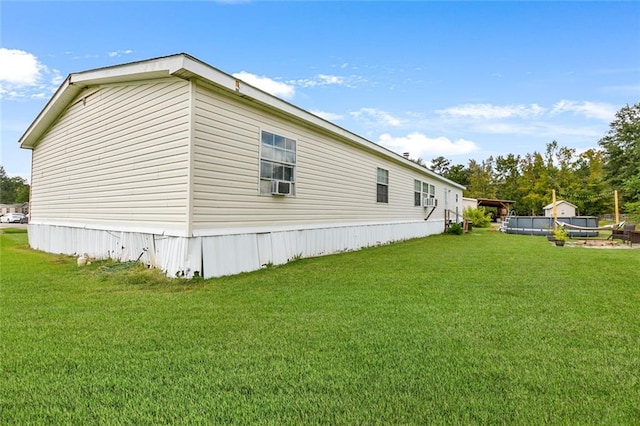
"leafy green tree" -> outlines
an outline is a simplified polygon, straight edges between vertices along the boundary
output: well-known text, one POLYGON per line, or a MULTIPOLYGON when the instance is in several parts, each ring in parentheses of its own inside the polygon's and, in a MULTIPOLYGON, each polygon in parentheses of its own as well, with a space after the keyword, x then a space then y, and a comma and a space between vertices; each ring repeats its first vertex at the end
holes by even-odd
POLYGON ((559 188, 569 188, 575 184, 574 163, 575 154, 576 150, 565 147, 559 147, 555 155, 556 159, 555 165, 557 170, 556 175, 556 182, 559 188))
POLYGON ((439 175, 444 176, 448 173, 451 161, 442 156, 437 157, 431 160, 431 165, 430 169, 439 175))
POLYGON ((458 164, 450 167, 448 171, 444 177, 462 185, 467 186, 469 185, 469 170, 463 165, 458 164))
POLYGON ((411 161, 415 163, 420 166, 422 166, 426 168, 426 165, 424 161, 421 157, 415 158, 409 158, 407 157, 409 161, 411 161))
POLYGON ((29 186, 26 184, 26 180, 20 177, 8 177, 3 166, 0 166, 0 203, 5 204, 13 204, 26 202, 29 198, 29 186))
POLYGON ((494 184, 494 177, 493 166, 494 162, 493 157, 489 157, 488 159, 479 163, 473 159, 469 161, 469 171, 467 192, 465 192, 465 196, 476 198, 496 198, 496 188, 494 184))
POLYGON ((542 208, 551 201, 551 193, 552 185, 548 167, 542 154, 535 152, 532 154, 527 154, 521 159, 520 166, 522 175, 519 181, 519 191, 522 195, 514 207, 517 214, 522 215, 537 215, 542 213, 542 208))
POLYGON ((495 180, 497 187, 497 198, 505 200, 518 200, 521 196, 519 189, 521 175, 519 166, 521 159, 519 155, 508 154, 506 157, 498 156, 495 161, 495 180))
POLYGON ((579 155, 573 164, 573 180, 567 191, 575 195, 570 201, 578 207, 578 213, 581 215, 597 216, 608 212, 612 212, 614 203, 613 198, 612 191, 604 178, 604 167, 603 158, 604 154, 601 150, 589 149, 579 155))
POLYGON ((26 184, 19 186, 16 190, 16 194, 15 203, 24 203, 29 201, 30 191, 30 186, 26 184))
POLYGON ((557 141, 554 140, 546 145, 545 156, 545 160, 546 174, 551 185, 549 190, 554 189, 561 192, 566 192, 571 185, 573 177, 572 175, 575 150, 565 147, 560 147, 557 141))
POLYGON ((613 188, 624 192, 627 201, 632 203, 640 201, 640 163, 640 102, 631 106, 627 105, 621 108, 616 114, 614 121, 610 123, 610 128, 607 134, 598 143, 605 150, 605 177, 613 188))
MULTIPOLYGON (((451 166, 445 177, 468 186, 464 196, 479 198, 493 198, 513 200, 517 203, 512 207, 518 215, 542 215, 542 208, 552 201, 552 190, 556 190, 558 199, 564 199, 578 206, 578 214, 595 216, 613 212, 613 189, 606 179, 605 166, 605 154, 603 150, 593 149, 577 154, 575 149, 562 146, 555 140, 547 144, 544 151, 530 153, 523 156, 511 154, 488 159, 482 162, 470 160, 468 168, 461 166, 451 166), (455 173, 460 173, 459 178, 454 178, 455 173)), ((625 180, 622 187, 627 194, 640 193, 640 173, 625 180)), ((627 202, 625 208, 627 212, 637 209, 634 204, 627 202)))

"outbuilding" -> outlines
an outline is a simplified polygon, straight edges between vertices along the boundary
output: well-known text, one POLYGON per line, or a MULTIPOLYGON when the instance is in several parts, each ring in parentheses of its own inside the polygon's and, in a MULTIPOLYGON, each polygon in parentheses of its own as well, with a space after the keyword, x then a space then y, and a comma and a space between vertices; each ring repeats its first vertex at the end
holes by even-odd
MULTIPOLYGON (((557 200, 556 203, 556 213, 557 217, 572 217, 576 216, 577 206, 574 205, 564 200, 557 200)), ((545 217, 553 217, 553 203, 547 205, 543 207, 545 217)))
POLYGON ((32 162, 29 243, 33 248, 49 252, 124 260, 139 259, 174 276, 219 276, 254 270, 269 264, 281 264, 295 258, 327 254, 444 232, 445 219, 461 214, 463 186, 439 176, 424 167, 287 102, 266 93, 185 53, 70 74, 18 142, 22 148, 32 150, 32 162))

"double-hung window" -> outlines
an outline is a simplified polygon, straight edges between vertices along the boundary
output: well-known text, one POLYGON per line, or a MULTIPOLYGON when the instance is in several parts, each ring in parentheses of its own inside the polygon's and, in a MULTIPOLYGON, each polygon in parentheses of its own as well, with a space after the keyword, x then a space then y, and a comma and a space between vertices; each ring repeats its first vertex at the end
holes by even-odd
POLYGON ((377 168, 377 203, 388 203, 389 177, 389 173, 387 169, 377 168))
POLYGON ((261 138, 260 177, 260 194, 295 195, 295 190, 296 143, 296 140, 265 131, 261 131, 261 138))
POLYGON ((417 180, 414 180, 414 206, 424 206, 424 198, 435 198, 435 186, 428 183, 417 180))

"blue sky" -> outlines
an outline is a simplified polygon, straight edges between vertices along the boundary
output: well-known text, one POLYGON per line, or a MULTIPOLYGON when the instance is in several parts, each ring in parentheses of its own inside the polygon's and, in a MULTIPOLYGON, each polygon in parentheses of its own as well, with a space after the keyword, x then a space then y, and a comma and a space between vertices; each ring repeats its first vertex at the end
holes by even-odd
POLYGON ((8 174, 30 178, 30 151, 18 149, 17 141, 68 73, 184 52, 240 78, 385 147, 428 161, 442 154, 456 164, 468 164, 469 159, 483 160, 491 156, 540 152, 553 140, 579 151, 594 147, 608 129, 616 111, 626 104, 640 103, 640 2, 311 2, 241 1, 41 2, 1 0, 0 5, 0 75, 2 164, 8 174))

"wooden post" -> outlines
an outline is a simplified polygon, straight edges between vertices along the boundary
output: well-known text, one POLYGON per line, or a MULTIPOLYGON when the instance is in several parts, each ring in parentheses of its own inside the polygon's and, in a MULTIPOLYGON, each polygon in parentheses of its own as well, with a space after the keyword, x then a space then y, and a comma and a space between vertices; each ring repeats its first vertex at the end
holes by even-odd
POLYGON ((619 220, 619 215, 618 196, 618 191, 616 190, 614 190, 614 194, 615 222, 617 225, 620 221, 619 220))
POLYGON ((556 192, 554 188, 552 191, 552 207, 553 221, 554 221, 553 225, 554 233, 557 229, 557 225, 556 223, 557 219, 556 200, 556 192))

